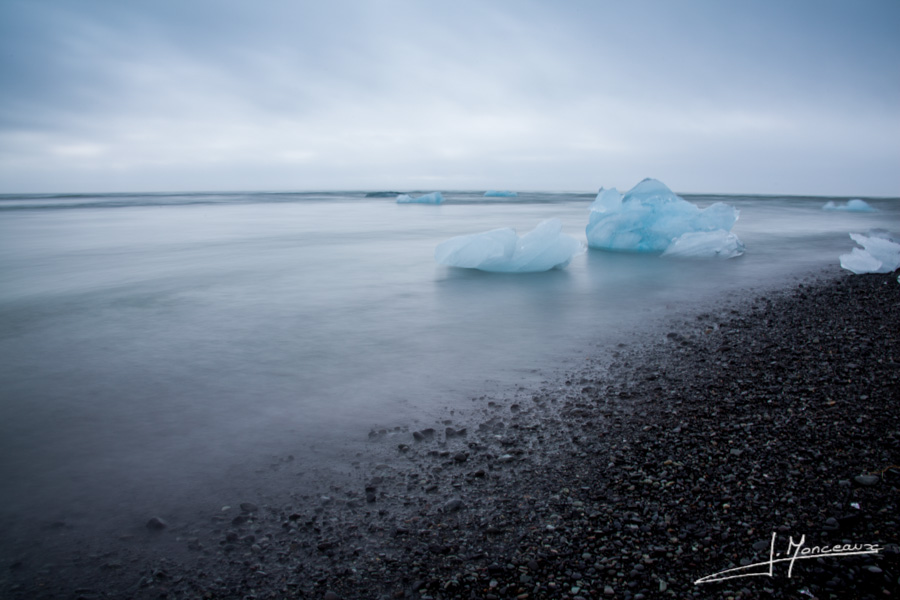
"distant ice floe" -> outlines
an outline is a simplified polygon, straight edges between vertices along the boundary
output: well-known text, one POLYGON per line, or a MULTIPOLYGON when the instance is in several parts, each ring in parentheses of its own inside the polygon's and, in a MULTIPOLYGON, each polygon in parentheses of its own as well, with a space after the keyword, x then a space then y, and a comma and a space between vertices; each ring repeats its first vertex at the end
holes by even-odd
POLYGON ((516 197, 518 196, 517 192, 513 191, 497 190, 489 190, 484 193, 484 197, 516 197))
POLYGON ((444 201, 441 192, 434 192, 414 198, 406 194, 402 194, 397 196, 396 202, 402 204, 440 204, 444 201))
POLYGON ((840 266, 856 274, 871 273, 890 273, 900 268, 900 242, 884 230, 871 230, 866 234, 850 233, 850 238, 863 248, 853 248, 849 254, 840 255, 840 266))
POLYGON ((828 201, 822 208, 823 210, 830 211, 861 212, 874 212, 877 210, 861 199, 851 199, 845 205, 837 204, 833 201, 828 201))
POLYGON ((455 237, 439 244, 435 250, 435 260, 441 264, 454 267, 477 269, 490 272, 523 273, 541 272, 566 267, 573 257, 583 253, 585 249, 581 242, 570 236, 561 232, 561 222, 554 218, 541 222, 534 230, 519 237, 513 228, 502 228, 476 234, 455 237))
POLYGON ((744 246, 736 235, 730 232, 740 213, 732 206, 719 202, 702 209, 676 195, 660 181, 647 178, 623 195, 615 189, 601 190, 591 207, 589 223, 585 229, 589 247, 597 249, 638 252, 660 252, 667 256, 734 258, 744 253, 744 246))

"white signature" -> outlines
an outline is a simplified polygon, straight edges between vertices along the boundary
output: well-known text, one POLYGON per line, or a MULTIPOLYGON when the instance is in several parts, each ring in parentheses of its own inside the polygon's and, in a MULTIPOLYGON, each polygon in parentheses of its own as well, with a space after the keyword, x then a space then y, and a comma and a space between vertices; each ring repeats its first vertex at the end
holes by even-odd
POLYGON ((695 580, 694 585, 747 577, 764 576, 773 577, 775 563, 789 562, 788 578, 791 577, 795 561, 814 558, 874 554, 879 553, 882 548, 872 544, 840 544, 817 546, 805 546, 805 535, 801 536, 799 542, 795 543, 793 537, 789 537, 787 552, 783 559, 781 552, 775 553, 776 535, 773 531, 770 547, 770 555, 769 560, 749 565, 729 569, 695 580), (747 573, 746 571, 761 568, 763 569, 747 573))

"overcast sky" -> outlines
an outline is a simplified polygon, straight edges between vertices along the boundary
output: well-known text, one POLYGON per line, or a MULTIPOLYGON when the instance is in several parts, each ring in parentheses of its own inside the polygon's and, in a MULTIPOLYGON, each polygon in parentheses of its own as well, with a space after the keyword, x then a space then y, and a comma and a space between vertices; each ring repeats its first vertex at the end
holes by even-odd
POLYGON ((203 190, 407 190, 500 189, 592 192, 602 186, 628 189, 646 176, 656 177, 678 192, 767 193, 900 196, 900 3, 896 0, 647 1, 527 0, 265 0, 0 0, 0 192, 198 191, 203 190))

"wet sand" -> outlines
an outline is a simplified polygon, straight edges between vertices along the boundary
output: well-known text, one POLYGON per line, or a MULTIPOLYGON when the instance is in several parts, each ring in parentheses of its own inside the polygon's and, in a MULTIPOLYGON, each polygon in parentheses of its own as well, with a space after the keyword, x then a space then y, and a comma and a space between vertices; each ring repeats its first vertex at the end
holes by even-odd
POLYGON ((473 399, 476 410, 427 427, 372 431, 367 448, 345 479, 286 491, 283 498, 223 498, 223 510, 180 524, 149 520, 111 545, 98 539, 72 550, 80 534, 58 525, 61 552, 22 551, 0 573, 2 598, 592 598, 888 598, 900 588, 900 410, 900 286, 896 274, 855 276, 833 270, 814 281, 675 322, 650 338, 621 347, 540 388, 516 390, 505 396, 473 399), (765 575, 717 581, 707 580, 752 573, 765 575), (836 547, 859 554, 835 557, 836 547))

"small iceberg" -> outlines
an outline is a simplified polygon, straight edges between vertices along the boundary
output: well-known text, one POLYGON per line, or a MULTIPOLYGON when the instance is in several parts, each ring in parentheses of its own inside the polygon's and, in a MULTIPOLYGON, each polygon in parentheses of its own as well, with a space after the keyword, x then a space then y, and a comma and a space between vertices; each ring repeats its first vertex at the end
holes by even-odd
POLYGON ((822 208, 823 210, 830 211, 859 212, 875 212, 877 210, 861 199, 851 199, 845 205, 837 204, 833 201, 827 202, 822 208))
POLYGON ((400 204, 440 204, 443 202, 443 198, 440 192, 434 192, 414 198, 406 194, 402 194, 397 196, 396 202, 400 204))
POLYGON ((676 195, 660 181, 647 178, 623 195, 615 189, 601 190, 590 208, 590 218, 586 230, 588 245, 596 249, 638 252, 658 252, 673 256, 716 256, 727 258, 739 256, 745 248, 738 238, 730 232, 740 213, 732 206, 719 202, 702 209, 676 195), (685 235, 695 233, 704 235, 685 235))
POLYGON ((517 192, 513 191, 497 190, 489 190, 484 193, 483 197, 516 197, 518 196, 517 192))
POLYGON ((438 245, 435 250, 435 260, 440 264, 455 267, 477 269, 488 272, 525 273, 539 272, 565 268, 574 256, 581 254, 585 251, 584 245, 573 237, 562 233, 560 219, 553 218, 541 222, 534 230, 519 237, 513 228, 502 228, 476 234, 454 237, 438 245))
POLYGON ((849 270, 855 274, 874 273, 891 273, 900 267, 900 243, 884 230, 872 230, 867 234, 851 233, 849 237, 863 248, 853 248, 849 254, 840 255, 840 263, 842 268, 849 270))

